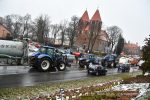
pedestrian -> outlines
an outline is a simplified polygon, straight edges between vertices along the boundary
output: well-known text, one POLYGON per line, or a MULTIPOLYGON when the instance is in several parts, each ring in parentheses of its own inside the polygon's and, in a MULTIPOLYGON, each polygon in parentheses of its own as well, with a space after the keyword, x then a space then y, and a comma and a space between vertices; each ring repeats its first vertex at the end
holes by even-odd
POLYGON ((75 58, 76 60, 76 65, 78 62, 78 56, 76 54, 75 58))

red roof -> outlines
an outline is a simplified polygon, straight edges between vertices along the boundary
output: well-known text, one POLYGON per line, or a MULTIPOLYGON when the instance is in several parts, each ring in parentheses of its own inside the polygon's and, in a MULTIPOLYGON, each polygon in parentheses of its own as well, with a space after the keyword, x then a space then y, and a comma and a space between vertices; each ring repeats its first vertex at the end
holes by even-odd
POLYGON ((81 19, 83 21, 88 21, 89 23, 89 16, 87 10, 86 10, 82 16, 81 19))
POLYGON ((101 21, 101 19, 100 14, 98 9, 97 9, 91 20, 92 21, 101 21))
POLYGON ((139 48, 140 47, 136 44, 132 43, 125 43, 124 47, 130 49, 136 48, 135 49, 139 48))

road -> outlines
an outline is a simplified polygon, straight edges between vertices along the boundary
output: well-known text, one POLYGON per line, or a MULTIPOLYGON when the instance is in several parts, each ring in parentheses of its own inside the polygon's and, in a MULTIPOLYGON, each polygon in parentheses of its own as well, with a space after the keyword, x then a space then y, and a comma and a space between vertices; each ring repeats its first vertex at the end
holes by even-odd
MULTIPOLYGON (((33 69, 28 66, 0 66, 0 88, 5 87, 15 87, 32 86, 37 84, 44 83, 57 82, 69 80, 83 79, 89 77, 94 77, 96 76, 88 75, 86 70, 84 69, 79 69, 78 66, 73 65, 65 71, 59 72, 61 71, 47 72, 37 72, 37 71, 33 69)), ((108 69, 107 75, 117 74, 117 69, 113 68, 115 69, 108 69)))

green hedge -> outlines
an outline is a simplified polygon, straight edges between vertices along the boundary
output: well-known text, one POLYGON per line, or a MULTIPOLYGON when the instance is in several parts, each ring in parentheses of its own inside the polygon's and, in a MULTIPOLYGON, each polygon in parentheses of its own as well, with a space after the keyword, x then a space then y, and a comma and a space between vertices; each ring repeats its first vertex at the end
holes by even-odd
POLYGON ((100 51, 93 51, 92 53, 99 56, 104 56, 108 54, 100 51))

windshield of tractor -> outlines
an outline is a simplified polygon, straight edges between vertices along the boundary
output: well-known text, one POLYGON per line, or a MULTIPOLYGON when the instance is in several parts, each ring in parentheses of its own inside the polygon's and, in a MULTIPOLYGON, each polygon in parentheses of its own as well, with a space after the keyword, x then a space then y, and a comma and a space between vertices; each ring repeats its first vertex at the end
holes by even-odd
POLYGON ((54 54, 54 50, 52 49, 47 49, 47 54, 49 55, 53 55, 54 54))
POLYGON ((43 48, 43 47, 39 49, 39 52, 42 53, 46 53, 46 48, 43 48))

